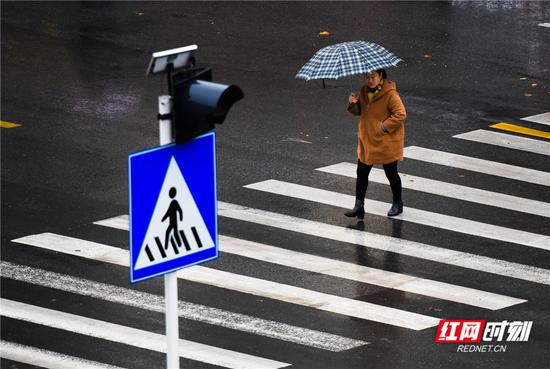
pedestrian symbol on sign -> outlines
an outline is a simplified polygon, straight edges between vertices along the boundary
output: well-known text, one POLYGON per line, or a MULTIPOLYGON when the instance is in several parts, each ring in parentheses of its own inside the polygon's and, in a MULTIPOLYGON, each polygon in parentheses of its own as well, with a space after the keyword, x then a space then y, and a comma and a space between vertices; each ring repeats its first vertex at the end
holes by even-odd
MULTIPOLYGON (((178 214, 179 216, 179 220, 182 220, 182 210, 179 204, 176 200, 172 200, 168 209, 166 213, 162 219, 164 222, 168 217, 169 223, 168 227, 166 231, 166 237, 164 246, 166 250, 168 247, 168 242, 170 239, 170 235, 172 231, 178 246, 181 246, 181 242, 179 238, 177 225, 178 223, 178 214)), ((169 195, 172 199, 176 196, 177 192, 176 188, 172 187, 169 192, 169 195)))
POLYGON ((155 208, 136 263, 135 269, 140 269, 168 261, 215 246, 213 239, 208 230, 192 195, 175 159, 172 156, 164 182, 161 188, 155 208))

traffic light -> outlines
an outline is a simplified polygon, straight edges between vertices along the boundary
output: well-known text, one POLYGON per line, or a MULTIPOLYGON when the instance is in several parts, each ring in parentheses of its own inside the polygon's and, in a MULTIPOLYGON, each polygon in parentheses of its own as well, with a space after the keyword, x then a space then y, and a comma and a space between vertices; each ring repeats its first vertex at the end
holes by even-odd
POLYGON ((176 74, 172 75, 173 99, 173 114, 176 143, 181 143, 214 129, 215 124, 222 124, 229 110, 234 103, 244 97, 242 90, 236 85, 225 85, 212 82, 212 71, 208 68, 192 68, 176 74))

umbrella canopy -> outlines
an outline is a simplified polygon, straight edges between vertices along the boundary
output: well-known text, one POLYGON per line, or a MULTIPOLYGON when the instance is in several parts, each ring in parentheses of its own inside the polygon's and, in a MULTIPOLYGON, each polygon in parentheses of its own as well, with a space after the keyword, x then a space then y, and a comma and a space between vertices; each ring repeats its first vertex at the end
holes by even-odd
POLYGON ((301 69, 295 77, 306 80, 317 79, 336 79, 346 76, 371 72, 380 69, 395 66, 402 60, 378 44, 364 41, 351 41, 328 46, 319 50, 301 69))

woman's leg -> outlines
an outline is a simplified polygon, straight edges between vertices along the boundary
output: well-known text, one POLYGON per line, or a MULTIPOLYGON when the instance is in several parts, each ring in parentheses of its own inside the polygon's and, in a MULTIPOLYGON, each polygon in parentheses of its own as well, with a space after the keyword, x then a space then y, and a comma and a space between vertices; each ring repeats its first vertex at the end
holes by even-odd
POLYGON ((393 201, 392 206, 388 212, 388 216, 394 216, 402 213, 403 209, 402 196, 402 185, 400 177, 398 173, 397 167, 398 161, 393 162, 388 164, 383 165, 386 176, 390 182, 390 186, 392 190, 393 197, 393 201))
POLYGON ((357 217, 360 219, 364 219, 364 200, 366 193, 368 185, 368 177, 372 168, 372 165, 367 165, 363 163, 358 160, 357 172, 356 187, 356 198, 355 205, 353 209, 344 214, 348 217, 357 217))
POLYGON ((373 166, 365 164, 358 160, 357 172, 356 189, 356 199, 363 202, 365 198, 368 185, 368 178, 371 170, 373 166))

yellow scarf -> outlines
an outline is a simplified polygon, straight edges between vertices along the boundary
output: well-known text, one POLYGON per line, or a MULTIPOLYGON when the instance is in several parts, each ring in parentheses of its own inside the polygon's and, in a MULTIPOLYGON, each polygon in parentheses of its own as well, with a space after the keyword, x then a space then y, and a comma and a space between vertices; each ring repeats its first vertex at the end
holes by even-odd
POLYGON ((375 88, 371 89, 369 87, 367 94, 367 96, 370 104, 373 100, 378 94, 381 90, 383 86, 384 82, 384 81, 382 78, 379 83, 375 88))

